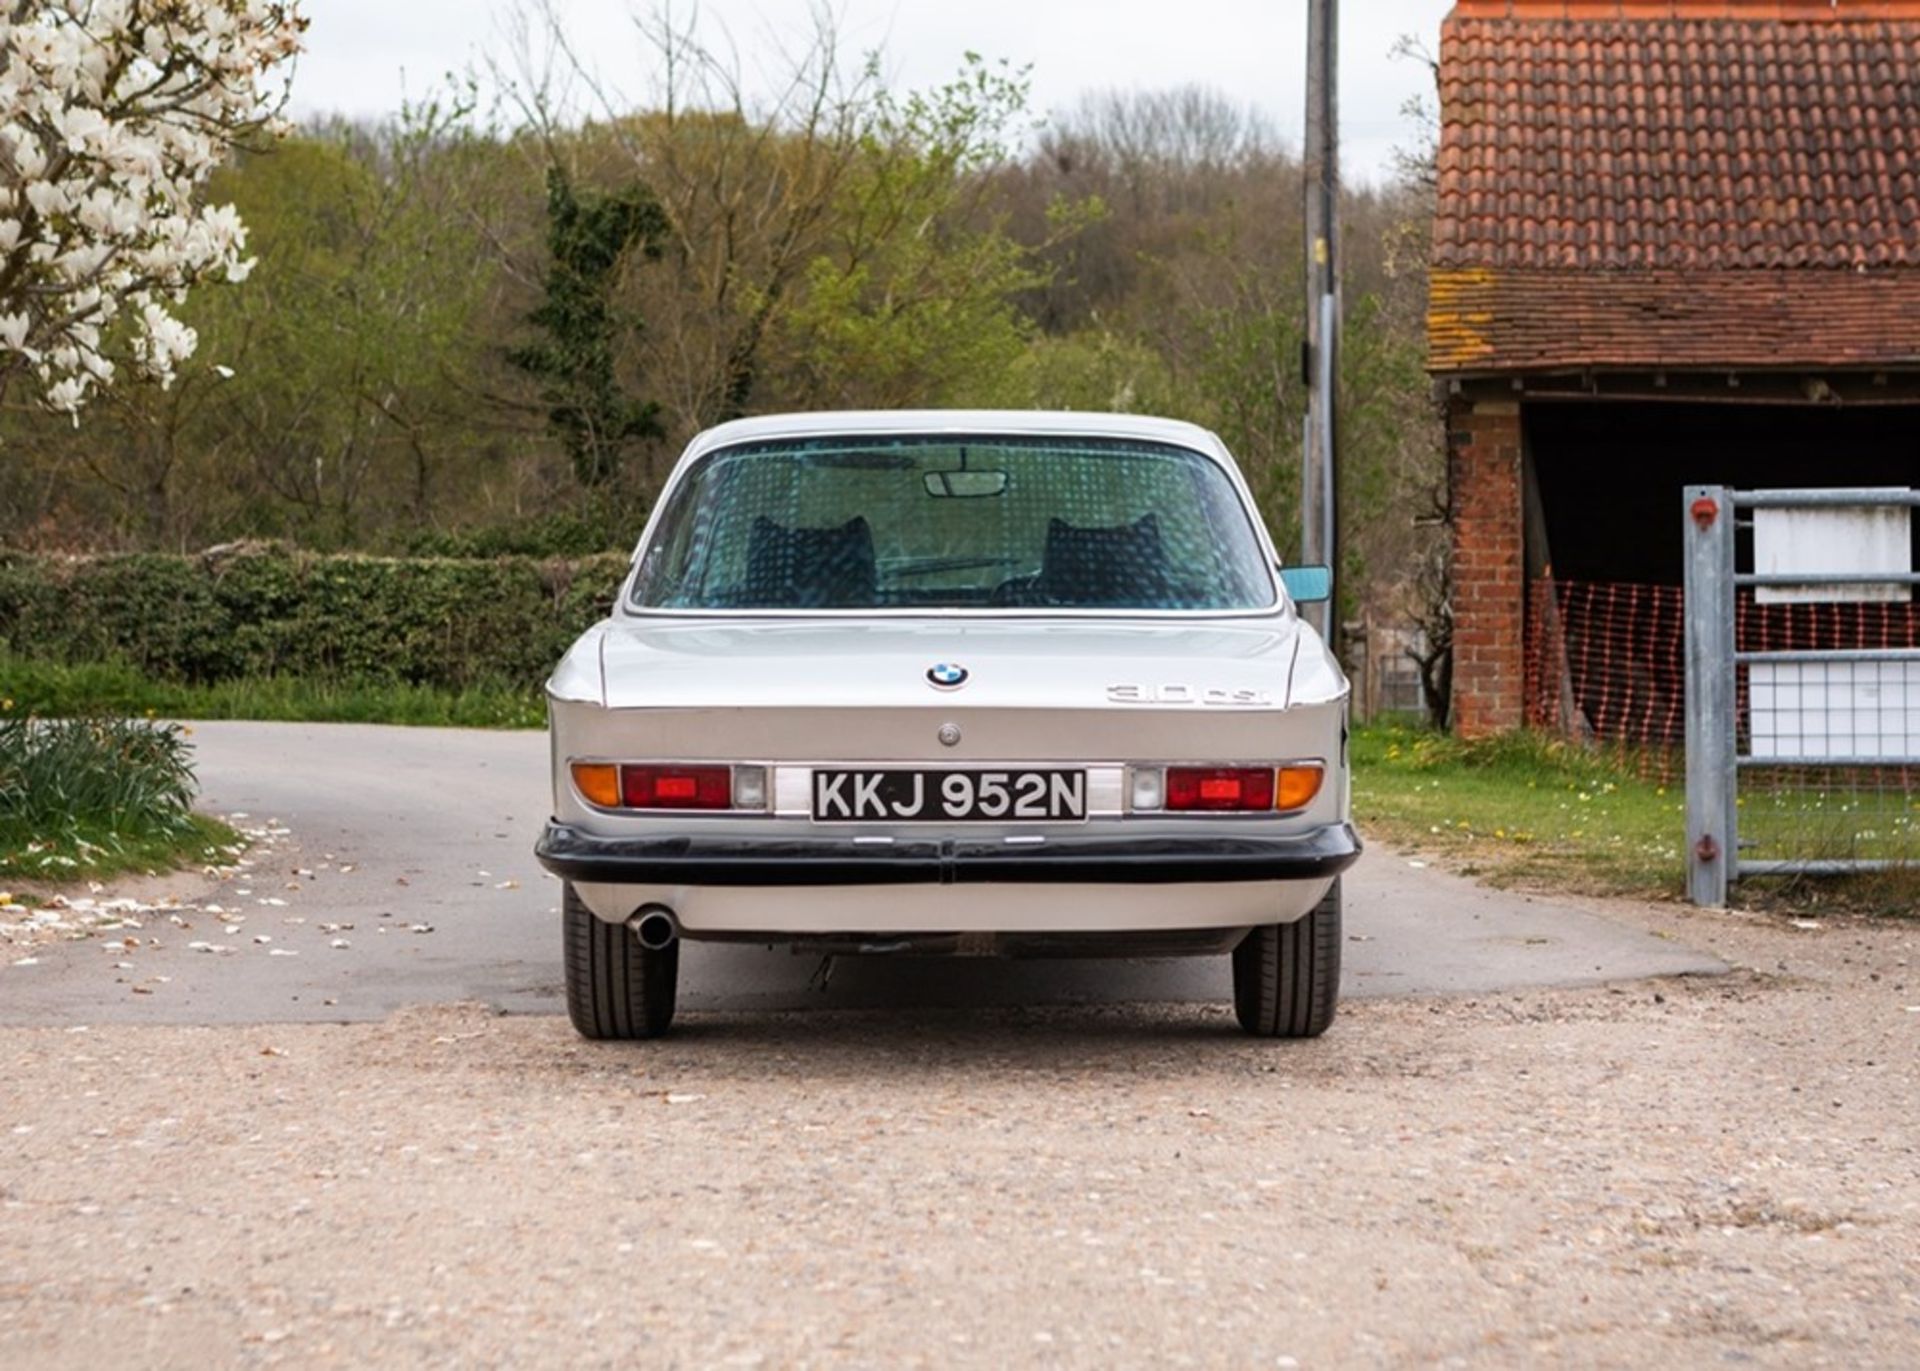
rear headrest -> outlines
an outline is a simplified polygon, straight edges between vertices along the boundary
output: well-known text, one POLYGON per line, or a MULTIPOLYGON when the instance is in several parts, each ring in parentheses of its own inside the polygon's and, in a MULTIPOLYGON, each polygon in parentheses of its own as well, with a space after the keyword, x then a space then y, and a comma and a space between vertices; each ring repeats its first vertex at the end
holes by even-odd
POLYGON ((1168 597, 1170 576, 1156 513, 1148 513, 1133 523, 1116 527, 1077 527, 1057 518, 1050 520, 1043 565, 1036 588, 1048 602, 1095 607, 1131 607, 1157 605, 1168 597))
POLYGON ((749 606, 792 608, 870 608, 877 598, 877 565, 873 535, 864 516, 834 528, 790 528, 758 515, 750 532, 745 592, 749 606))

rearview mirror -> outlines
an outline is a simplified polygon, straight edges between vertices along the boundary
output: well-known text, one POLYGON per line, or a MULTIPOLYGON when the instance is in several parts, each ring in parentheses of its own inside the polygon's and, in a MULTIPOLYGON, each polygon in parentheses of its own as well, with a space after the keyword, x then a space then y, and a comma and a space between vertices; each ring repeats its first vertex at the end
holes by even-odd
POLYGON ((1323 603, 1331 598, 1333 587, 1332 568, 1325 566, 1293 566, 1280 568, 1281 579, 1290 598, 1297 604, 1323 603))
POLYGON ((956 470, 927 473, 924 479, 925 487, 929 495, 940 498, 978 498, 998 496, 1005 492, 1009 484, 1009 474, 1002 470, 956 470))

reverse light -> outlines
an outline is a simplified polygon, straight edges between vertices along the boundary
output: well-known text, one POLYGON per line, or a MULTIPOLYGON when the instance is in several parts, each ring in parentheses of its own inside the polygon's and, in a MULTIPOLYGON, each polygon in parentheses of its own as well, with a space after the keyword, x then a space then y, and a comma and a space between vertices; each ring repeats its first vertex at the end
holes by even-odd
POLYGON ((751 812, 764 812, 770 808, 768 769, 762 766, 739 766, 732 769, 732 807, 737 810, 751 812))
POLYGON ((621 767, 621 807, 636 809, 726 810, 732 807, 732 768, 725 766, 686 766, 629 765, 621 767))
POLYGON ((1250 812, 1272 810, 1275 799, 1275 771, 1270 768, 1223 768, 1171 767, 1165 773, 1165 808, 1174 812, 1250 812))

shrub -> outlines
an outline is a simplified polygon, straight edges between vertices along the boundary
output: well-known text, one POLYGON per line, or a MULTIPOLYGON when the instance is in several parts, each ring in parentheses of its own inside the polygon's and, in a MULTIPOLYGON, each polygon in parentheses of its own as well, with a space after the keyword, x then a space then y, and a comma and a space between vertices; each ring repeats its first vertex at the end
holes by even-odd
POLYGON ((645 509, 633 510, 610 503, 582 513, 566 513, 461 531, 418 530, 399 540, 398 550, 408 557, 485 558, 512 556, 588 558, 629 548, 645 519, 645 509))
POLYGON ((0 857, 31 842, 60 848, 107 839, 187 838, 195 832, 192 816, 194 785, 189 746, 182 726, 118 718, 41 719, 23 716, 10 708, 0 711, 0 857))
POLYGON ((194 556, 139 554, 90 557, 48 557, 0 553, 0 651, 18 660, 62 663, 121 662, 158 680, 198 685, 278 677, 421 686, 457 691, 488 684, 533 689, 579 632, 606 613, 628 566, 621 554, 568 560, 505 556, 488 560, 315 555, 269 545, 194 556))

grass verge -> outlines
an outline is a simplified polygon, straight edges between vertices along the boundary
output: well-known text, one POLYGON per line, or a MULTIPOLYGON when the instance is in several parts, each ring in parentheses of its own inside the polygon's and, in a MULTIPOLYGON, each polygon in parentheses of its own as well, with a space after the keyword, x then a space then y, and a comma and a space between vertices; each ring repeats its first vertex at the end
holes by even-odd
POLYGON ((53 837, 37 837, 14 830, 0 822, 0 880, 52 887, 80 880, 104 880, 119 876, 165 872, 183 867, 228 863, 245 847, 245 840, 226 824, 199 814, 189 814, 179 828, 166 832, 125 833, 99 824, 79 824, 53 837))
MULTIPOLYGON (((1491 883, 1571 893, 1678 899, 1684 895, 1685 787, 1646 778, 1627 758, 1536 735, 1516 734, 1470 742, 1405 726, 1377 725, 1356 729, 1352 742, 1355 813, 1367 832, 1405 852, 1432 856, 1449 867, 1491 883)), ((1920 867, 1842 877, 1752 877, 1739 882, 1732 897, 1738 907, 1802 915, 1825 912, 1910 917, 1920 911, 1920 867)), ((1847 807, 1814 791, 1757 791, 1741 804, 1755 832, 1793 830, 1790 849, 1806 856, 1831 837, 1831 809, 1847 807)), ((1848 850, 1877 856, 1879 850, 1862 844, 1860 815, 1847 815, 1848 850)), ((1886 849, 1887 855, 1913 850, 1908 843, 1886 849)))
POLYGON ((1453 868, 1497 884, 1525 884, 1581 893, 1670 898, 1683 893, 1685 815, 1683 790, 1641 778, 1618 760, 1571 744, 1524 733, 1471 742, 1403 726, 1377 725, 1356 729, 1351 745, 1355 816, 1368 832, 1404 851, 1434 855, 1453 868))
POLYGON ((284 676, 196 686, 154 679, 123 663, 64 665, 0 655, 0 698, 12 699, 15 711, 51 716, 111 713, 132 716, 308 722, 347 722, 491 728, 536 728, 545 726, 545 702, 538 691, 493 684, 458 691, 400 684, 367 684, 284 676))

